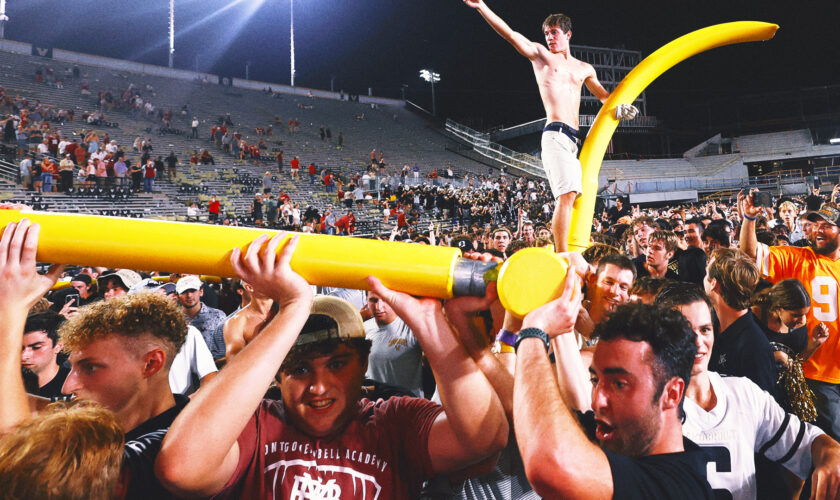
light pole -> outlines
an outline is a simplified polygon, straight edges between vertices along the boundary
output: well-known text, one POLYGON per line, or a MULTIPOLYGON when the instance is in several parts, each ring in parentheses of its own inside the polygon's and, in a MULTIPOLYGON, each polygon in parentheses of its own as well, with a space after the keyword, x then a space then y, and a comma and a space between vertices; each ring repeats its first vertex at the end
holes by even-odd
POLYGON ((294 37, 294 0, 290 0, 290 12, 291 16, 290 29, 290 73, 291 71, 290 80, 290 85, 294 88, 295 68, 295 60, 294 37))
POLYGON ((432 100, 432 115, 436 117, 435 91, 435 83, 440 81, 440 74, 436 73, 432 70, 423 69, 419 72, 419 76, 423 79, 431 84, 432 100))
POLYGON ((169 52, 168 67, 173 69, 174 65, 174 0, 170 0, 169 4, 169 52))
POLYGON ((5 24, 9 19, 6 13, 6 0, 0 0, 0 39, 5 38, 4 33, 5 24))

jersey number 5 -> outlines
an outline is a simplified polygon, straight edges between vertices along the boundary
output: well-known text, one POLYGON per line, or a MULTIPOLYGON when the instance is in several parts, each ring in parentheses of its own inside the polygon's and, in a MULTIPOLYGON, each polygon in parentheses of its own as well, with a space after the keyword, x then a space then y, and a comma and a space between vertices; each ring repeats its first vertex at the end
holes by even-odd
MULTIPOLYGON (((700 446, 707 459, 707 465, 712 463, 716 465, 714 472, 721 473, 725 473, 732 472, 731 456, 729 451, 726 447, 720 446, 700 446)), ((713 490, 716 500, 732 500, 733 496, 730 491, 721 488, 713 490)), ((710 473, 713 471, 706 471, 710 473)))

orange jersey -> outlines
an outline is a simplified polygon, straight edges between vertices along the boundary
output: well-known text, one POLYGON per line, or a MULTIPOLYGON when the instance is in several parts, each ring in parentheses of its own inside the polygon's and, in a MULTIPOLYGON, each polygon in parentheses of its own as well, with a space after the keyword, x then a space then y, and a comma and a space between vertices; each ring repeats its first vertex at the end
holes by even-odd
POLYGON ((802 366, 806 378, 834 384, 840 384, 840 322, 838 322, 838 310, 840 306, 838 302, 838 282, 840 282, 840 260, 834 261, 827 257, 817 254, 810 248, 779 246, 769 247, 761 243, 757 250, 756 262, 762 275, 773 283, 792 278, 798 279, 809 293, 812 303, 807 318, 809 338, 814 326, 822 321, 828 328, 829 336, 827 340, 802 366))

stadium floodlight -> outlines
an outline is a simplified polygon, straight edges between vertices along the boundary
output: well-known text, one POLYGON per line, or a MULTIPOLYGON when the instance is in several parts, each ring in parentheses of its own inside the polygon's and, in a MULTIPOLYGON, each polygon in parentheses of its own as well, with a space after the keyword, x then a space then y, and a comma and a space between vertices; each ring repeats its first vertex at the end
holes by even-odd
POLYGON ((436 117, 435 91, 435 83, 440 82, 440 74, 436 73, 433 70, 423 69, 419 72, 419 77, 431 84, 432 100, 432 115, 436 117))
POLYGON ((834 137, 836 138, 832 138, 829 140, 830 144, 840 144, 840 137, 834 137))
POLYGON ((4 33, 5 24, 10 19, 6 15, 6 0, 0 0, 0 39, 5 38, 4 33))
POLYGON ((168 67, 173 69, 174 65, 174 0, 170 0, 169 11, 169 52, 168 67))
POLYGON ((291 87, 294 87, 295 69, 295 60, 294 37, 294 0, 290 0, 290 83, 291 87))

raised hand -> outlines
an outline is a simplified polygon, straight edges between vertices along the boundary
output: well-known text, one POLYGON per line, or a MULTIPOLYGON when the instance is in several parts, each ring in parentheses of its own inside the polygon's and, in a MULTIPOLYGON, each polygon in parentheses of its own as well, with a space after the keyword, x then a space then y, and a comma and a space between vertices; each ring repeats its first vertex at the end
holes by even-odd
POLYGON ((439 332, 437 321, 443 319, 442 308, 440 300, 433 298, 416 298, 408 294, 388 289, 375 276, 368 276, 367 281, 371 290, 384 300, 406 324, 418 338, 429 335, 436 336, 439 332))
POLYGON ((0 239, 0 312, 5 313, 16 313, 21 314, 25 317, 31 307, 51 289, 63 271, 63 265, 53 266, 47 274, 43 275, 38 274, 36 270, 36 254, 40 229, 39 224, 31 224, 29 220, 24 218, 18 223, 10 222, 6 227, 0 239))
POLYGON ((761 213, 761 207, 758 207, 753 204, 753 194, 758 190, 752 190, 749 195, 744 195, 743 191, 739 192, 738 198, 739 210, 742 216, 746 216, 752 218, 758 217, 761 213))
POLYGON ((829 335, 829 331, 824 323, 820 322, 813 328, 811 340, 819 346, 823 344, 828 339, 829 335))
POLYGON ((560 297, 528 313, 523 321, 522 329, 534 327, 543 330, 551 337, 573 331, 581 306, 582 295, 580 287, 580 277, 572 264, 567 271, 563 292, 560 297))
POLYGON ((268 235, 261 235, 250 244, 243 257, 239 248, 234 248, 231 255, 231 263, 239 278, 247 282, 253 287, 255 291, 271 298, 276 301, 281 309, 292 304, 305 304, 308 308, 313 298, 312 287, 299 275, 292 270, 290 266, 291 259, 299 240, 299 236, 295 235, 286 241, 286 232, 281 231, 269 240, 268 235), (282 252, 277 256, 277 250, 283 242, 282 252))
POLYGON ((76 299, 73 299, 68 302, 66 302, 58 314, 68 319, 72 318, 74 316, 78 313, 78 308, 76 303, 76 299))

